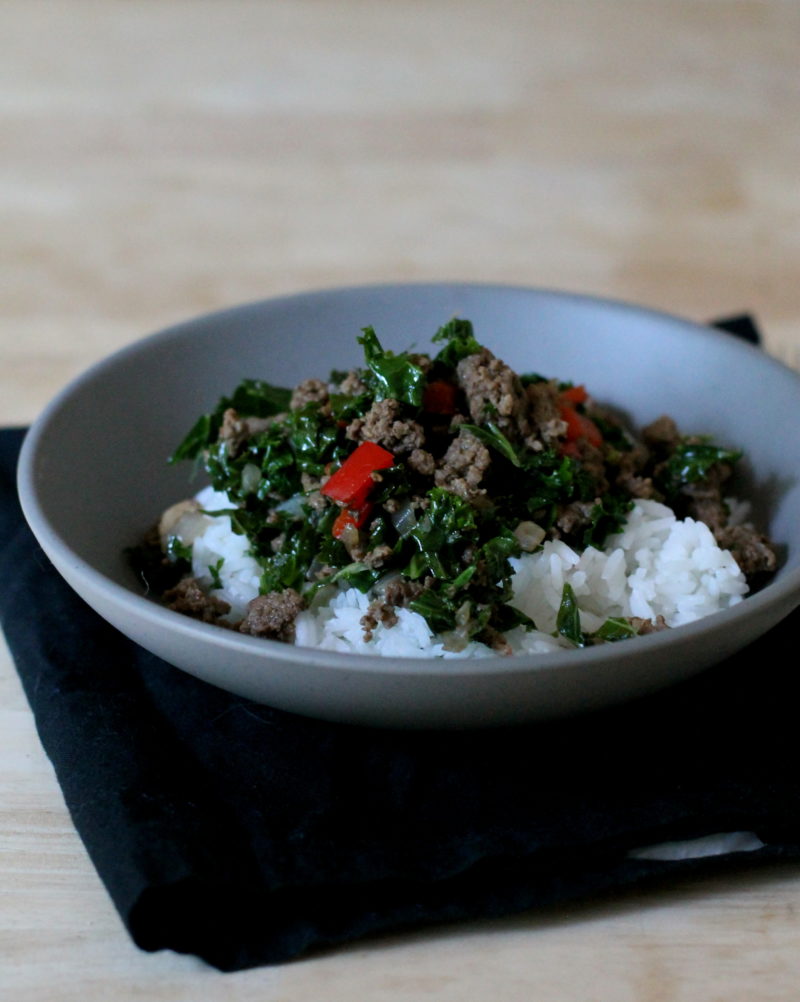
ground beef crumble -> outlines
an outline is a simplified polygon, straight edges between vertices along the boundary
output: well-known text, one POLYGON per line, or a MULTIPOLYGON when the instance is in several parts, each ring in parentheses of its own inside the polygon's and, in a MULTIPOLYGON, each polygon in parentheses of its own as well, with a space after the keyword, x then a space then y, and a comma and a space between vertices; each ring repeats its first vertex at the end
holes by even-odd
POLYGON ((230 612, 231 608, 228 603, 211 594, 206 592, 195 577, 186 577, 164 593, 163 599, 168 608, 184 614, 207 623, 219 624, 221 619, 230 612))
MULTIPOLYGON (((678 517, 688 516, 707 525, 719 546, 729 550, 751 586, 776 570, 777 554, 774 544, 764 535, 748 524, 730 524, 730 509, 725 497, 726 487, 733 473, 731 464, 719 461, 713 464, 702 478, 692 483, 685 484, 680 488, 677 506, 678 517)), ((682 440, 674 423, 670 417, 663 416, 644 429, 643 436, 657 454, 660 460, 654 468, 653 475, 655 479, 682 440)))
POLYGON ((372 639, 374 631, 379 623, 389 627, 394 626, 398 620, 396 609, 407 605, 422 593, 430 584, 430 578, 422 582, 400 578, 396 578, 388 582, 383 589, 381 594, 371 602, 365 615, 361 618, 360 623, 364 632, 364 638, 367 642, 372 639))
POLYGON ((558 386, 555 380, 549 381, 542 380, 529 384, 526 388, 526 394, 529 410, 529 417, 533 440, 529 445, 538 451, 542 444, 549 447, 566 432, 566 425, 561 417, 558 386))
POLYGON ((392 399, 376 400, 364 416, 353 420, 346 429, 347 438, 357 441, 370 441, 378 444, 397 455, 405 455, 421 448, 425 440, 424 430, 418 422, 402 418, 402 407, 399 401, 392 399))
POLYGON ((232 458, 239 454, 247 442, 255 435, 267 429, 274 418, 241 417, 235 409, 229 407, 224 413, 218 436, 219 440, 226 443, 228 455, 232 458))
POLYGON ((638 617, 631 617, 629 621, 631 625, 635 630, 638 635, 646 635, 668 629, 670 628, 662 615, 658 615, 655 620, 638 617))
POLYGON ((325 403, 329 397, 328 384, 317 378, 310 378, 301 382, 293 391, 290 403, 290 410, 297 410, 303 407, 310 402, 325 403))
POLYGON ((435 470, 434 479, 436 486, 444 488, 473 503, 483 498, 486 494, 486 489, 480 486, 491 464, 491 456, 487 447, 468 430, 462 428, 452 441, 445 454, 438 469, 435 470))
POLYGON ((246 634, 287 642, 294 642, 296 618, 306 605, 303 597, 294 589, 289 588, 279 592, 273 592, 258 596, 249 603, 246 616, 239 626, 239 631, 246 634))
POLYGON ((730 550, 745 576, 750 580, 773 573, 777 567, 777 555, 775 547, 768 538, 749 525, 736 525, 719 528, 714 534, 719 545, 730 550))
POLYGON ((467 356, 458 363, 456 371, 459 383, 465 394, 470 417, 475 424, 482 424, 489 419, 495 421, 498 428, 512 441, 526 438, 530 433, 530 424, 528 418, 528 398, 519 376, 507 365, 485 348, 479 353, 467 356))

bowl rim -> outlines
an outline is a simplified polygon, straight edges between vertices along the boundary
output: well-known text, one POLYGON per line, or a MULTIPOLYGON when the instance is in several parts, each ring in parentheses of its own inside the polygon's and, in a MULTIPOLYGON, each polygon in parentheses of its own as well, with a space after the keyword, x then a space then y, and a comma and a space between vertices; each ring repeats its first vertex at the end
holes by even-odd
MULTIPOLYGON (((118 583, 97 570, 66 543, 43 512, 33 472, 39 452, 46 444, 48 431, 71 396, 129 357, 147 351, 152 344, 180 338, 199 323, 214 323, 256 309, 289 305, 295 301, 385 292, 413 294, 417 290, 467 291, 490 294, 530 295, 628 313, 676 325, 695 336, 715 339, 728 350, 750 353, 760 363, 794 377, 800 393, 800 376, 757 346, 729 334, 662 310, 603 296, 512 283, 427 281, 423 282, 383 282, 318 288, 251 300, 193 316, 139 338, 99 359, 66 383, 43 409, 25 434, 17 469, 18 494, 25 518, 40 544, 62 575, 62 568, 86 581, 93 591, 102 591, 116 608, 128 607, 149 624, 188 637, 204 637, 217 648, 296 663, 337 673, 443 677, 514 675, 571 668, 578 672, 608 658, 608 644, 541 654, 493 655, 477 658, 402 657, 330 651, 244 635, 195 620, 160 605, 152 599, 118 583)), ((615 660, 622 662, 639 658, 644 650, 658 651, 686 643, 703 634, 727 633, 731 624, 758 618, 764 609, 783 607, 785 616, 800 604, 800 566, 789 570, 737 604, 678 628, 638 637, 636 645, 614 645, 615 660)))

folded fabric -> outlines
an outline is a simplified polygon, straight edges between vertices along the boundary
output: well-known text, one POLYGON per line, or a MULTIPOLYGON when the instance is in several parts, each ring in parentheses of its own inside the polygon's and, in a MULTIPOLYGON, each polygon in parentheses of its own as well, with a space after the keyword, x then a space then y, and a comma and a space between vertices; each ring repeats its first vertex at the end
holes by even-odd
POLYGON ((166 948, 191 953, 226 971, 282 961, 374 933, 460 919, 504 915, 681 873, 800 857, 800 782, 795 765, 796 670, 783 657, 800 623, 797 613, 753 647, 691 681, 634 703, 570 720, 480 732, 392 732, 310 720, 232 696, 169 666, 130 642, 92 612, 51 567, 23 522, 13 482, 22 429, 0 431, 0 621, 76 828, 135 943, 147 950, 166 948), (664 844, 695 839, 702 850, 660 851, 664 844), (724 838, 709 856, 708 838, 720 834, 724 838))

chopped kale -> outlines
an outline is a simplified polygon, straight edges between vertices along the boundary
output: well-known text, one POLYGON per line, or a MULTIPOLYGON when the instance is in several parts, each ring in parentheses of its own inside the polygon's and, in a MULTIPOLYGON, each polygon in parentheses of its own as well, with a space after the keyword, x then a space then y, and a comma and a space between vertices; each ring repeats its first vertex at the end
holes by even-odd
POLYGON ((358 341, 362 345, 368 370, 367 382, 374 391, 376 399, 380 400, 392 398, 417 408, 421 406, 425 380, 425 375, 406 353, 398 354, 383 349, 372 327, 365 327, 358 341))
POLYGON ((569 583, 565 583, 562 590, 562 596, 556 622, 557 633, 566 639, 576 647, 585 647, 586 639, 581 627, 579 606, 573 589, 569 583))
POLYGON ((411 579, 417 579, 426 574, 430 574, 437 578, 453 578, 461 569, 461 558, 465 541, 470 538, 476 527, 476 510, 460 497, 442 488, 434 488, 428 493, 429 505, 423 516, 410 532, 408 537, 418 546, 418 552, 413 555, 405 572, 411 579))
POLYGON ((601 434, 606 448, 611 448, 620 453, 626 453, 631 451, 633 447, 633 442, 623 427, 614 421, 592 411, 591 419, 597 427, 601 434))
POLYGON ((220 571, 224 563, 224 557, 220 557, 214 564, 208 566, 208 570, 212 580, 212 589, 219 589, 223 588, 223 583, 220 576, 220 571))
POLYGON ((175 535, 169 535, 166 542, 166 555, 169 561, 173 563, 181 561, 191 565, 192 557, 192 547, 183 543, 179 537, 175 535))
POLYGON ((720 463, 735 464, 741 457, 741 453, 716 446, 708 438, 702 439, 684 439, 669 457, 658 472, 658 485, 668 499, 674 499, 682 487, 705 479, 715 465, 720 463))
POLYGON ((305 583, 308 569, 316 555, 316 532, 312 520, 301 520, 294 526, 291 533, 287 532, 280 548, 272 557, 264 559, 262 563, 263 569, 261 583, 262 593, 292 588, 300 590, 305 583))
POLYGON ((288 409, 291 398, 291 390, 274 386, 259 379, 244 379, 230 397, 222 397, 213 411, 200 417, 184 439, 169 458, 171 463, 186 459, 194 459, 208 446, 215 442, 226 410, 232 408, 241 414, 251 417, 267 418, 278 414, 288 409))
POLYGON ((498 429, 495 423, 488 422, 483 426, 478 426, 468 423, 461 424, 461 428, 468 431, 485 444, 505 458, 514 466, 519 468, 523 465, 515 449, 504 434, 498 429))
POLYGON ((454 369, 459 361, 468 356, 480 352, 483 348, 474 336, 473 326, 470 321, 457 318, 453 319, 441 327, 432 338, 435 343, 445 342, 445 347, 441 349, 434 359, 434 363, 449 369, 454 369))
POLYGON ((544 376, 535 372, 526 373, 520 374, 520 380, 523 387, 543 382, 548 382, 548 379, 544 376))
POLYGON ((591 509, 589 525, 582 532, 582 546, 593 546, 598 549, 602 547, 607 537, 621 531, 627 520, 627 516, 634 504, 633 500, 620 494, 609 493, 603 496, 591 509))
POLYGON ((616 617, 609 617, 593 635, 595 639, 605 642, 614 642, 636 636, 637 632, 628 619, 616 617))

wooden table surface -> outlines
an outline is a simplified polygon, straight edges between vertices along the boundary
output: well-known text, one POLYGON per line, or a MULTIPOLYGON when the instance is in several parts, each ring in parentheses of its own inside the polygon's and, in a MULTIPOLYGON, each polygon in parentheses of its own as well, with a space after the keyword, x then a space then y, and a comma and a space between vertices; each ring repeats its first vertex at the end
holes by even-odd
MULTIPOLYGON (((26 424, 68 379, 112 350, 182 318, 238 302, 307 288, 390 280, 456 279, 524 283, 623 298, 700 320, 749 309, 761 320, 768 349, 796 361, 800 329, 800 5, 794 0, 491 0, 272 0, 91 2, 0 0, 0 283, 0 424, 26 424)), ((9 1002, 124 1000, 474 1000, 478 999, 640 1002, 793 999, 800 974, 800 866, 683 883, 675 887, 499 921, 448 927, 363 943, 289 965, 223 976, 188 957, 140 952, 130 943, 70 823, 7 652, 1 648, 0 673, 0 997, 9 1002)))

